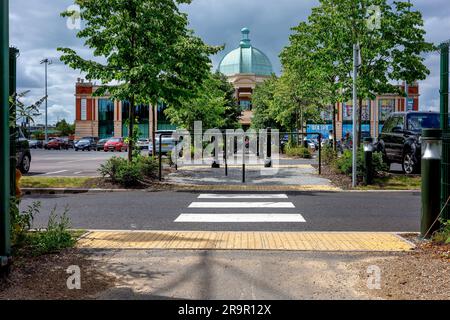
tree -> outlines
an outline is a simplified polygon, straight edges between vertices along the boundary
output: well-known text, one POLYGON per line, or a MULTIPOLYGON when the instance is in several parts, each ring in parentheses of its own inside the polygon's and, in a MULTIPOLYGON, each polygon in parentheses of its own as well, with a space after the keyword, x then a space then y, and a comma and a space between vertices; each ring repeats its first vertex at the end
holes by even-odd
MULTIPOLYGON (((359 44, 361 48, 361 62, 358 78, 358 95, 359 107, 364 99, 374 99, 377 94, 392 93, 403 94, 397 86, 392 83, 404 80, 410 83, 417 80, 424 80, 429 73, 424 63, 423 53, 432 51, 435 47, 430 43, 426 42, 424 38, 425 34, 423 18, 420 12, 412 10, 413 5, 405 1, 395 1, 391 4, 386 0, 320 0, 320 6, 314 9, 312 14, 309 18, 309 22, 313 27, 321 48, 329 52, 323 58, 329 59, 338 70, 342 71, 346 70, 346 77, 341 73, 338 80, 341 84, 344 96, 347 100, 351 94, 353 49, 353 44, 359 44), (373 27, 368 24, 371 20, 373 12, 372 7, 379 11, 379 22, 378 26, 373 27)), ((358 113, 357 123, 361 126, 361 107, 358 113)), ((354 137, 358 147, 360 142, 360 129, 358 137, 354 137)))
POLYGON ((57 131, 59 131, 61 136, 69 136, 74 134, 75 132, 75 128, 74 124, 68 124, 65 119, 60 120, 62 121, 57 122, 55 126, 57 131))
POLYGON ((172 104, 164 111, 172 123, 180 126, 188 130, 193 131, 195 121, 202 121, 203 127, 208 129, 217 128, 224 129, 237 127, 240 114, 240 110, 237 105, 233 88, 221 74, 217 73, 207 75, 201 86, 198 87, 195 96, 180 100, 176 105, 172 104))
POLYGON ((274 99, 274 95, 276 90, 278 79, 274 74, 268 79, 262 83, 257 85, 253 93, 252 98, 253 112, 252 127, 256 129, 279 128, 279 124, 276 120, 274 114, 271 112, 274 99))
MULTIPOLYGON (((81 9, 80 16, 85 23, 85 28, 78 32, 77 37, 85 39, 85 45, 93 50, 94 56, 103 59, 92 60, 84 59, 71 48, 58 48, 63 53, 61 60, 73 68, 85 72, 88 80, 100 80, 102 85, 94 94, 99 95, 109 94, 114 99, 129 102, 129 137, 133 137, 133 131, 135 119, 135 106, 142 103, 151 103, 154 113, 159 100, 171 103, 192 95, 198 85, 209 71, 211 64, 209 56, 218 52, 221 48, 208 46, 189 29, 187 15, 179 11, 178 4, 189 4, 191 0, 75 0, 81 9)), ((155 123, 152 129, 153 150, 155 151, 155 123)), ((131 162, 133 146, 129 145, 128 160, 131 162)), ((63 16, 71 16, 74 12, 66 11, 63 16)))

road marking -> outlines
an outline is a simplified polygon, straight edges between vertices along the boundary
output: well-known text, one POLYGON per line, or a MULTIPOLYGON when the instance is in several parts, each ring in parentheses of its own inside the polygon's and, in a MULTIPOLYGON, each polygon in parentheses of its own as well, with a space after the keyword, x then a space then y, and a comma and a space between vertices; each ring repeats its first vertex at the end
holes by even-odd
POLYGON ((200 194, 197 199, 286 199, 289 197, 285 194, 200 194))
POLYGON ((192 202, 188 208, 295 208, 294 204, 291 202, 192 202))
POLYGON ((44 175, 58 174, 61 173, 69 171, 67 170, 59 170, 61 171, 51 172, 45 173, 44 175))
POLYGON ((82 173, 84 171, 78 171, 80 172, 76 172, 73 174, 77 175, 82 173))
POLYGON ((191 222, 214 223, 239 223, 243 222, 247 223, 251 222, 255 223, 280 222, 291 222, 302 223, 306 222, 306 221, 301 214, 244 214, 190 214, 182 213, 174 222, 191 222))

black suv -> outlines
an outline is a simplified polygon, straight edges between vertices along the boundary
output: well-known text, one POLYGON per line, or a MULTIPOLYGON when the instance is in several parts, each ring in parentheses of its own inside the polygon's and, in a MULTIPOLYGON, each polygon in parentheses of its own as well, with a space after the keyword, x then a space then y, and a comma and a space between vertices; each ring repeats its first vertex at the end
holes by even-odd
POLYGON ((440 117, 439 113, 433 112, 397 112, 391 114, 385 123, 379 137, 377 149, 383 154, 384 160, 389 166, 392 163, 401 163, 403 171, 407 174, 412 174, 420 171, 421 153, 421 139, 422 129, 433 128, 440 128, 440 117))
POLYGON ((28 141, 25 137, 20 128, 16 128, 16 134, 15 138, 16 144, 16 167, 20 170, 22 174, 28 173, 30 168, 31 160, 31 155, 28 141))

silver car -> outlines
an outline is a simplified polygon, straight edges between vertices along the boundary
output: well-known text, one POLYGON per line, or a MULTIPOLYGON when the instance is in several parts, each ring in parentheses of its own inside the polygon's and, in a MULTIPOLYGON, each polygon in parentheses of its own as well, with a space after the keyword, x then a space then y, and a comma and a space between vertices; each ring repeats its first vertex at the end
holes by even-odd
MULTIPOLYGON (((173 136, 174 131, 159 131, 157 132, 156 133, 156 149, 155 151, 157 155, 159 152, 159 146, 160 136, 162 133, 161 142, 161 153, 164 154, 171 153, 175 146, 175 140, 173 136)), ((149 154, 152 155, 153 148, 153 144, 151 140, 150 139, 148 150, 149 150, 149 154)))

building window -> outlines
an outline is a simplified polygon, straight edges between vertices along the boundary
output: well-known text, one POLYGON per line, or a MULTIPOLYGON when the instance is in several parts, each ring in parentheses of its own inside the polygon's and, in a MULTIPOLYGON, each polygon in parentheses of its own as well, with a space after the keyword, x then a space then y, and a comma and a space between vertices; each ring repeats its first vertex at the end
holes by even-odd
POLYGON ((99 137, 102 139, 109 138, 114 136, 114 101, 107 99, 98 99, 98 107, 99 129, 99 137))
POLYGON ((241 100, 239 103, 240 106, 242 111, 251 111, 252 109, 252 105, 251 101, 247 100, 241 100))
POLYGON ((82 100, 81 98, 81 120, 83 121, 87 120, 87 99, 83 98, 82 100))
POLYGON ((380 122, 384 122, 389 116, 389 115, 395 111, 395 99, 380 99, 379 102, 379 112, 380 116, 379 118, 380 122))
MULTIPOLYGON (((137 121, 137 125, 139 129, 139 136, 142 138, 149 138, 149 122, 150 110, 148 104, 141 104, 135 106, 135 117, 137 121)), ((122 135, 127 138, 128 134, 128 125, 127 125, 129 117, 129 107, 130 105, 128 101, 122 101, 122 135)))

